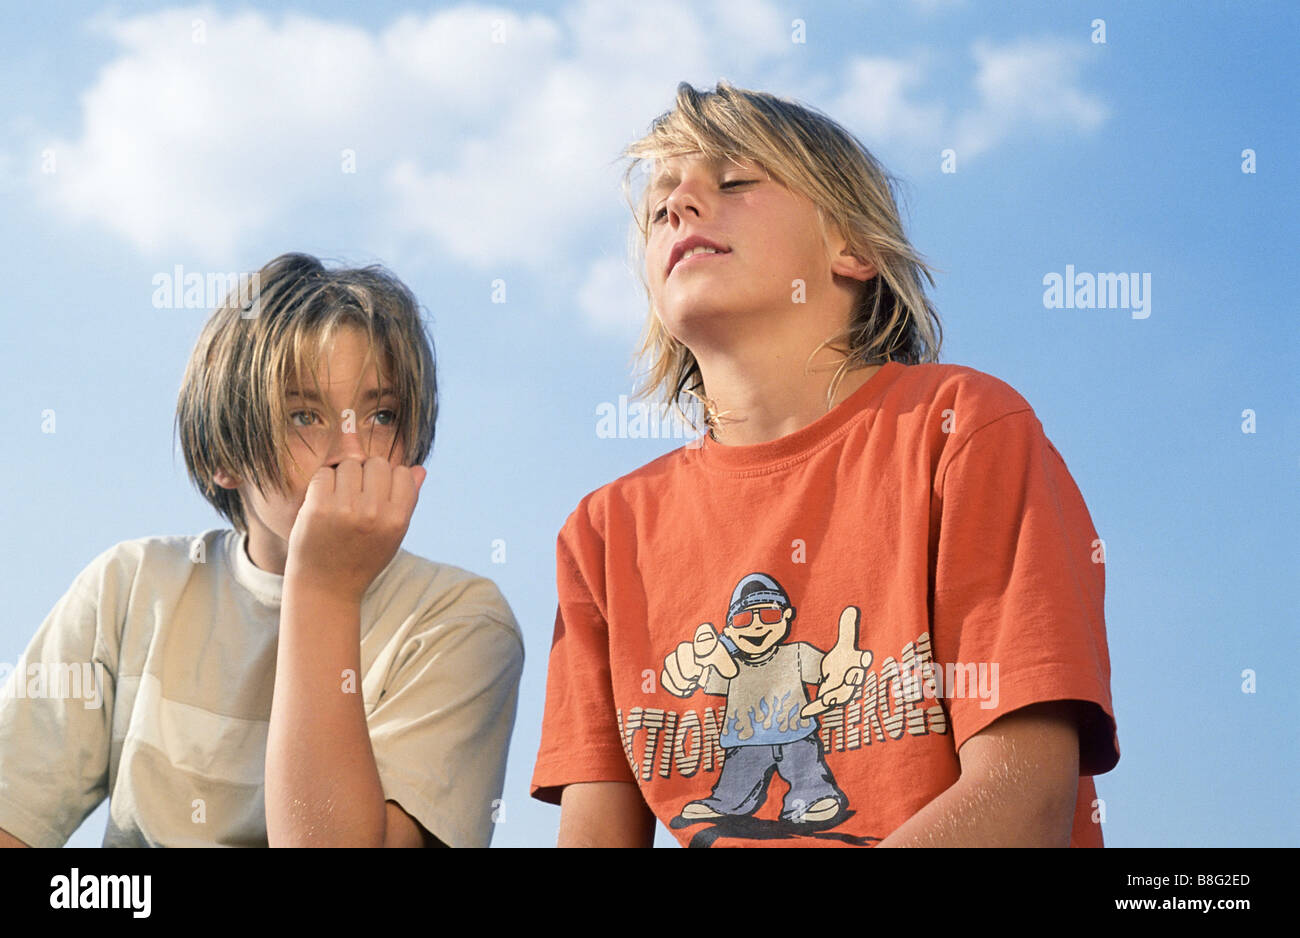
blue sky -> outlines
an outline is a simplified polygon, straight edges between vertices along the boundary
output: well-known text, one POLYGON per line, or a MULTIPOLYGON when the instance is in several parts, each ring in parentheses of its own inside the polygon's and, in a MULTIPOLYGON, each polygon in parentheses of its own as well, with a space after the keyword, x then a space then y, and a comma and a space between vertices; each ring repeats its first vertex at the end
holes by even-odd
MULTIPOLYGON (((289 249, 348 263, 384 262, 410 285, 432 317, 444 397, 438 439, 406 549, 493 577, 514 606, 528 653, 497 846, 553 844, 559 811, 527 799, 554 615, 554 537, 583 494, 665 452, 673 442, 598 437, 596 408, 632 390, 630 359, 645 304, 625 260, 627 216, 618 187, 618 152, 670 104, 677 81, 711 86, 718 78, 800 99, 844 122, 902 181, 911 241, 940 270, 934 297, 946 330, 942 358, 1000 376, 1028 398, 1076 479, 1107 547, 1107 621, 1122 761, 1096 784, 1107 806, 1108 845, 1296 845, 1300 819, 1284 781, 1298 772, 1295 722, 1282 709, 1298 674, 1296 329, 1297 9, 1291 3, 913 3, 555 3, 500 6, 318 3, 196 6, 53 3, 9 16, 0 41, 0 264, 8 367, 3 380, 0 579, 9 612, 0 622, 0 661, 13 661, 80 568, 114 542, 146 535, 199 533, 220 521, 189 486, 170 432, 176 389, 207 309, 154 308, 153 277, 165 271, 246 271, 289 249), (1075 271, 1150 274, 1149 316, 1118 308, 1046 309, 1043 277, 1075 271), (42 433, 42 412, 53 409, 57 432, 42 433), (956 172, 943 172, 942 150, 955 150, 956 172), (491 562, 496 539, 506 541, 506 562, 491 562)), ((70 842, 96 846, 106 821, 101 807, 70 842)))

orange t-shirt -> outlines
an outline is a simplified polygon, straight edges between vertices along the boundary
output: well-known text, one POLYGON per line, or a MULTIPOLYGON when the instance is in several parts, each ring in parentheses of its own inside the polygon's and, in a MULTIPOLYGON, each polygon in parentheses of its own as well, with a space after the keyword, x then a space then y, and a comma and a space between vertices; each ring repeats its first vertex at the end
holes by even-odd
POLYGON ((652 811, 686 845, 823 846, 874 845, 959 779, 959 747, 999 717, 1036 702, 1087 701, 1080 709, 1080 774, 1071 845, 1102 846, 1092 778, 1118 762, 1104 621, 1104 550, 1077 486, 1028 403, 1005 382, 962 365, 888 363, 834 410, 790 435, 754 446, 691 443, 586 496, 558 537, 558 605, 540 750, 532 782, 532 796, 555 804, 567 783, 634 780, 652 811))

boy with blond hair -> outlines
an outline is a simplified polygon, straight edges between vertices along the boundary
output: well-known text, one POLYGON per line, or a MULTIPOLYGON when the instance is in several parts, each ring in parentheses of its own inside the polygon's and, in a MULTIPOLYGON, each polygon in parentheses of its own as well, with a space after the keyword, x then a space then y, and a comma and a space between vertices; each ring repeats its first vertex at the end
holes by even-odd
POLYGON ((379 267, 328 270, 314 257, 291 253, 274 259, 253 277, 253 297, 241 286, 209 320, 193 352, 180 393, 176 420, 189 474, 209 502, 234 526, 191 537, 152 537, 123 542, 100 555, 79 575, 33 637, 0 698, 0 845, 60 846, 106 796, 110 803, 104 846, 487 846, 503 779, 524 650, 509 606, 491 581, 401 550, 434 439, 437 401, 434 355, 414 298, 401 282, 379 267), (30 693, 33 676, 71 666, 94 674, 94 695, 30 693))
POLYGON ((1028 403, 1006 383, 968 367, 937 363, 942 331, 922 282, 934 280, 904 234, 888 175, 860 143, 830 118, 794 102, 720 83, 713 93, 679 85, 676 103, 626 155, 653 173, 633 205, 650 309, 642 351, 650 365, 645 388, 700 417, 707 434, 583 498, 558 536, 558 608, 533 796, 561 806, 560 845, 650 845, 657 817, 686 845, 1102 845, 1092 778, 1118 761, 1103 611, 1104 577, 1095 529, 1078 488, 1028 403))

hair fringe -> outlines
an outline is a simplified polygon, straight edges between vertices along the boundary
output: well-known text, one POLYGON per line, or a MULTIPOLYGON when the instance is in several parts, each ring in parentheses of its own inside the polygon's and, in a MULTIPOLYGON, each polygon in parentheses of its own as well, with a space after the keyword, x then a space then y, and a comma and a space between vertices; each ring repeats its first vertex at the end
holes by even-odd
POLYGON ((368 350, 361 375, 374 368, 383 389, 391 389, 398 399, 398 430, 393 443, 402 442, 407 465, 423 464, 434 444, 438 404, 435 351, 414 296, 398 278, 381 266, 328 269, 314 256, 291 252, 273 259, 253 276, 257 295, 248 303, 243 288, 231 291, 203 328, 189 360, 178 397, 175 426, 191 481, 209 503, 239 531, 247 531, 247 512, 239 491, 216 485, 213 475, 222 470, 261 490, 285 492, 292 469, 299 469, 288 447, 288 387, 302 387, 305 376, 323 398, 317 365, 340 328, 353 327, 365 332, 368 350))

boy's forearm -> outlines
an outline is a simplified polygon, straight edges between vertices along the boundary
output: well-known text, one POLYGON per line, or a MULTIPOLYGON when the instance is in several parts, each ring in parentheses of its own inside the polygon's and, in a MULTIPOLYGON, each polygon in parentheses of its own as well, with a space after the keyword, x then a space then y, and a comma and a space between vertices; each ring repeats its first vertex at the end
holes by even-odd
POLYGON ((1069 700, 1041 702, 1012 711, 970 737, 957 752, 962 766, 959 779, 878 844, 882 846, 1023 846, 1069 847, 1079 786, 1079 704, 1069 700))
POLYGON ((266 756, 266 816, 270 846, 383 846, 386 833, 386 806, 366 723, 360 684, 360 602, 309 591, 286 579, 282 602, 275 685, 266 756))
POLYGON ((653 847, 655 818, 646 804, 635 783, 613 782, 572 783, 563 789, 557 847, 653 847))
POLYGON ((1069 847, 1073 806, 1045 794, 1028 791, 995 778, 972 778, 963 776, 880 842, 876 847, 1069 847))

